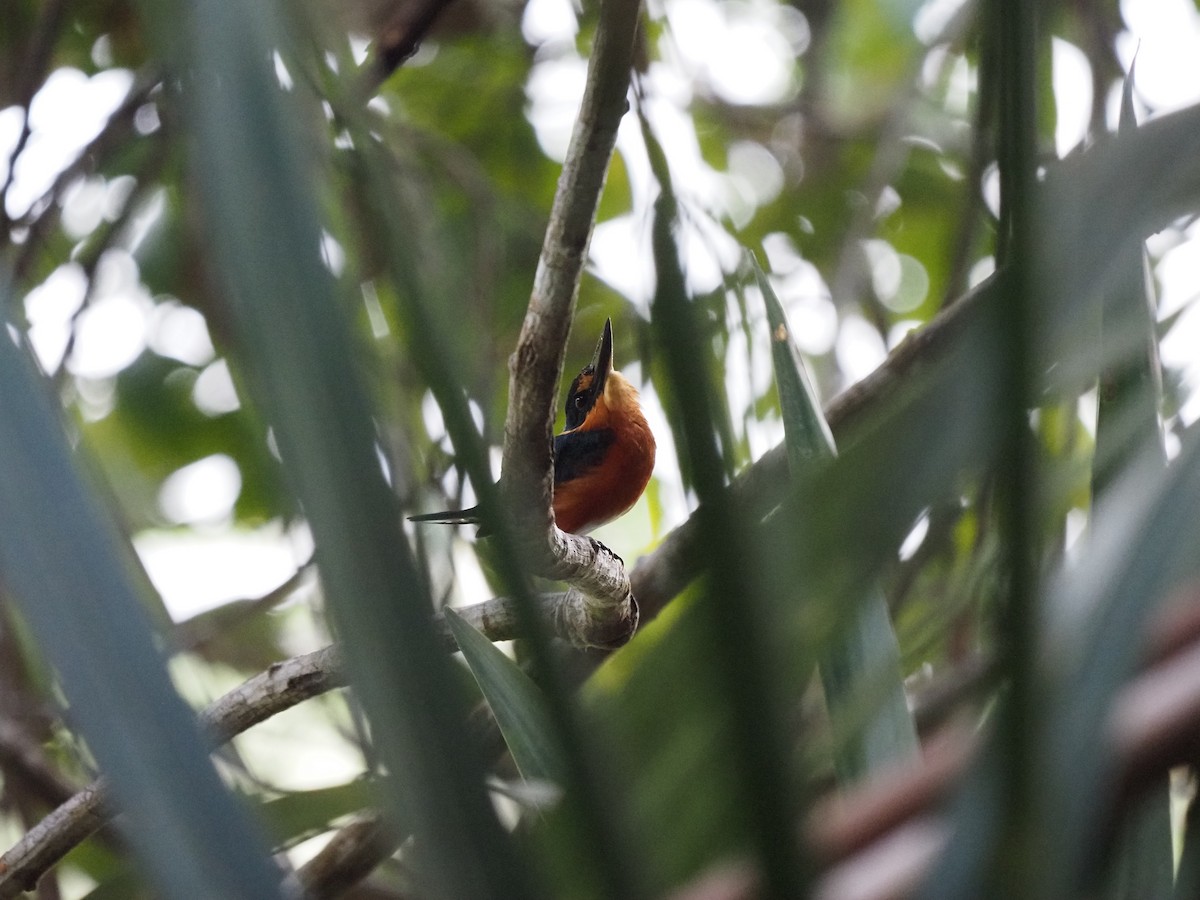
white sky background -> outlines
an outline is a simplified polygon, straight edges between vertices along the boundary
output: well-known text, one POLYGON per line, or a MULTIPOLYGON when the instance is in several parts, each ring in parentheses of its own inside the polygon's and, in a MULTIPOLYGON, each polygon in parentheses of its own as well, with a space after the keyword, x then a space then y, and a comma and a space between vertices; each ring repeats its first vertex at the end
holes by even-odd
MULTIPOLYGON (((793 11, 763 0, 718 5, 708 0, 659 0, 671 24, 668 62, 652 66, 650 113, 687 199, 739 222, 779 193, 784 177, 771 154, 752 144, 732 148, 729 173, 716 172, 703 162, 691 123, 683 111, 698 80, 729 101, 748 103, 778 101, 793 91, 793 56, 807 44, 806 23, 793 11)), ((306 539, 273 526, 252 534, 230 529, 231 511, 241 486, 238 468, 226 457, 214 456, 179 471, 164 486, 159 504, 168 519, 198 526, 191 536, 164 532, 142 535, 137 542, 151 575, 177 619, 239 597, 257 596, 284 580, 307 554, 306 539)), ((147 348, 204 369, 193 391, 196 405, 214 414, 236 408, 237 397, 223 361, 216 358, 200 315, 174 302, 155 304, 141 283, 131 254, 116 249, 102 263, 88 308, 79 318, 76 345, 66 365, 78 379, 85 414, 102 415, 112 391, 112 377, 147 348)), ((131 74, 117 69, 89 77, 75 70, 58 70, 37 95, 31 113, 33 136, 17 164, 8 212, 19 218, 99 130, 133 83, 131 74)), ((1189 0, 1127 0, 1121 5, 1129 27, 1117 49, 1126 68, 1139 44, 1136 80, 1139 98, 1160 113, 1200 101, 1200 14, 1189 0)), ((840 319, 817 272, 783 242, 767 241, 767 250, 797 338, 811 355, 835 351, 839 364, 854 381, 882 362, 888 348, 875 330, 853 314, 840 319)), ((576 19, 570 0, 530 0, 522 25, 527 38, 543 47, 527 88, 532 120, 545 152, 561 160, 581 94, 586 63, 573 50, 576 19)), ((645 309, 652 290, 651 269, 629 264, 645 255, 652 188, 638 130, 627 116, 617 139, 630 174, 635 211, 598 227, 592 242, 593 271, 645 309)), ((25 299, 33 346, 48 370, 61 364, 72 317, 83 302, 86 283, 78 266, 67 263, 25 299)), ((1091 97, 1086 61, 1077 47, 1055 40, 1053 82, 1060 112, 1055 142, 1061 155, 1083 139, 1091 97)), ((1166 250, 1157 269, 1162 285, 1160 313, 1168 316, 1200 294, 1200 224, 1184 235, 1157 237, 1151 247, 1166 250)), ((91 179, 78 183, 64 206, 63 227, 80 238, 117 213, 133 179, 91 179)), ((1184 368, 1193 391, 1183 413, 1185 421, 1200 419, 1200 304, 1192 304, 1161 347, 1165 363, 1184 368)), ((708 291, 736 263, 738 248, 716 228, 687 232, 685 254, 694 288, 708 291)), ((770 375, 735 327, 727 363, 727 380, 734 417, 770 375)), ((643 508, 632 523, 599 535, 629 559, 653 536, 643 508)), ((667 528, 686 515, 682 491, 670 467, 659 466, 667 528)), ((20 111, 0 109, 0 179, 21 127, 20 111)), ((661 443, 660 460, 673 458, 665 417, 652 391, 644 392, 648 413, 661 443)), ((756 456, 779 439, 782 430, 766 425, 748 435, 756 456)), ((903 272, 881 247, 876 278, 901 278, 903 272)), ((956 5, 954 0, 930 0, 918 17, 936 17, 956 5)), ((135 232, 155 215, 152 203, 135 232)), ((471 597, 484 589, 476 582, 465 591, 471 597)), ((637 367, 624 367, 638 381, 637 367)), ((1114 114, 1119 94, 1109 98, 1114 114)))

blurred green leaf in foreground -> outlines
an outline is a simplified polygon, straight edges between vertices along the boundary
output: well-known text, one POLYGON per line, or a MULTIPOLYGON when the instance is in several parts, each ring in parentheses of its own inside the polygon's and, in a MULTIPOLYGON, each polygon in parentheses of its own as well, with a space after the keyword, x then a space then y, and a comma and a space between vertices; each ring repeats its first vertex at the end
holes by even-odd
POLYGON ((630 71, 592 73, 632 87, 603 190, 570 242, 544 241, 561 172, 570 186, 589 147, 568 148, 593 53, 615 39, 611 4, 442 2, 258 4, 10 1, 0 33, 0 778, 0 897, 166 896, 603 897, 614 888, 647 896, 1188 897, 1200 881, 1189 747, 1197 562, 1200 96, 1185 66, 1200 57, 1200 14, 1155 4, 663 1, 640 9, 630 71), (654 479, 633 511, 591 535, 613 553, 568 571, 570 586, 535 579, 543 563, 504 539, 403 523, 408 513, 489 502, 505 442, 508 367, 521 330, 551 316, 534 275, 586 251, 553 415, 606 318, 614 321, 616 366, 636 385, 659 447, 654 479), (628 576, 641 627, 620 650, 570 647, 570 622, 529 634, 531 608, 555 610, 598 570, 628 576), (855 874, 887 890, 852 895, 855 874))

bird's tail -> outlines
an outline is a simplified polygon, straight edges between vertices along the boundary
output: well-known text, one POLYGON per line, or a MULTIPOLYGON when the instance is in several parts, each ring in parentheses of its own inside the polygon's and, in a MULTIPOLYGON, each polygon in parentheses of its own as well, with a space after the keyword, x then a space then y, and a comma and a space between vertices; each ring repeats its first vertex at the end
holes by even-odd
POLYGON ((409 516, 409 521, 424 523, 449 524, 457 525, 466 524, 472 524, 477 525, 481 523, 478 506, 463 510, 449 510, 409 516))

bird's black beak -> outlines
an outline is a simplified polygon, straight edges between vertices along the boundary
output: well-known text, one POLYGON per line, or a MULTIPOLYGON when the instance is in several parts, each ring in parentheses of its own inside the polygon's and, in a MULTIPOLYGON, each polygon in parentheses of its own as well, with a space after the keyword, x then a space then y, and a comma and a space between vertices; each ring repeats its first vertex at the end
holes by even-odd
POLYGON ((566 430, 572 430, 581 426, 599 398, 603 396, 606 382, 613 369, 613 343, 611 321, 607 319, 593 359, 574 380, 568 393, 566 408, 566 430))
POLYGON ((607 318, 591 364, 594 375, 592 390, 594 396, 599 396, 603 393, 606 380, 613 367, 613 340, 611 320, 607 318))

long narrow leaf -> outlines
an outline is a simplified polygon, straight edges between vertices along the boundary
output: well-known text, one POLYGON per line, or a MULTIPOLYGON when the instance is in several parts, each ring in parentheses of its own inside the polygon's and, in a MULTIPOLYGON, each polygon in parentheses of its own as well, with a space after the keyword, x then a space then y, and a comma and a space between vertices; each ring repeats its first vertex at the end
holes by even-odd
MULTIPOLYGON (((1178 585, 1200 573, 1200 560, 1194 550, 1200 543, 1200 524, 1193 512, 1200 504, 1200 434, 1193 434, 1165 472, 1144 460, 1111 488, 1113 505, 1125 514, 1102 521, 1077 559, 1073 559, 1049 591, 1048 609, 1051 613, 1039 665, 1044 712, 1041 726, 1034 736, 1031 775, 1035 780, 1025 845, 1029 849, 1031 897, 1056 898, 1068 896, 1098 860, 1101 813, 1114 772, 1112 756, 1096 749, 1114 695, 1135 669, 1142 643, 1137 639, 1151 613, 1178 585)), ((980 844, 994 814, 991 804, 997 800, 995 771, 978 771, 973 779, 975 800, 960 803, 955 836, 921 896, 934 898, 984 895, 984 872, 971 862, 971 850, 980 844)))
MULTIPOLYGON (((1109 484, 1126 466, 1143 452, 1153 452, 1162 463, 1165 459, 1159 413, 1161 402, 1161 375, 1152 277, 1142 241, 1132 242, 1114 263, 1114 276, 1108 284, 1101 312, 1102 360, 1110 365, 1101 373, 1096 428, 1096 449, 1092 480, 1093 502, 1099 506, 1109 484), (1122 352, 1129 344, 1130 334, 1139 336, 1133 352, 1122 352)), ((1119 134, 1127 137, 1137 130, 1133 99, 1133 72, 1131 67, 1123 89, 1119 134)))
POLYGON ((408 350, 435 395, 458 458, 475 484, 481 510, 489 523, 489 564, 515 605, 526 650, 549 712, 544 724, 550 726, 559 752, 561 786, 578 812, 567 831, 574 836, 573 859, 593 872, 610 895, 637 897, 637 865, 631 864, 634 842, 623 838, 620 819, 612 807, 596 736, 586 735, 584 723, 578 721, 571 691, 554 658, 549 631, 535 600, 531 578, 509 521, 495 513, 501 500, 499 486, 493 483, 485 442, 475 426, 460 375, 451 364, 453 343, 439 325, 437 277, 423 277, 426 266, 407 236, 405 208, 399 203, 382 201, 393 191, 401 192, 385 163, 385 154, 364 126, 360 134, 361 156, 360 187, 369 194, 364 205, 373 209, 373 225, 388 244, 389 266, 398 295, 397 309, 409 335, 408 350))
MULTIPOLYGON (((853 622, 838 645, 833 646, 819 664, 830 716, 837 734, 834 746, 835 767, 843 784, 851 783, 874 771, 915 755, 918 748, 915 728, 908 708, 901 675, 899 646, 881 589, 876 585, 870 586, 853 622)), ((779 300, 756 258, 748 253, 767 311, 775 373, 784 422, 790 467, 794 476, 802 473, 811 460, 836 455, 835 444, 779 300)))
POLYGON ((1180 853, 1177 876, 1173 897, 1177 900, 1189 900, 1200 895, 1200 806, 1193 800, 1189 807, 1184 824, 1183 844, 1180 853))
POLYGON ((19 606, 62 681, 73 721, 80 726, 103 771, 111 778, 133 848, 167 897, 279 897, 279 873, 267 862, 266 847, 218 779, 193 716, 172 687, 130 577, 130 549, 120 543, 115 526, 77 471, 47 386, 7 331, 0 333, 0 581, 19 606))
POLYGON ((202 0, 191 4, 143 4, 164 54, 182 73, 193 164, 214 253, 214 271, 231 305, 249 385, 272 426, 285 467, 314 535, 318 564, 352 681, 372 724, 372 734, 390 773, 382 791, 394 814, 415 836, 424 889, 436 897, 522 897, 531 890, 485 793, 482 760, 464 735, 465 702, 431 627, 429 598, 399 524, 399 512, 380 465, 372 416, 362 385, 360 359, 338 305, 333 280, 320 258, 321 232, 313 190, 315 165, 304 150, 311 145, 296 124, 306 120, 297 98, 284 93, 271 66, 272 54, 292 58, 276 4, 236 4, 202 0), (175 19, 162 18, 173 6, 175 19))
POLYGON ((1139 900, 1146 897, 1169 898, 1174 890, 1174 861, 1172 849, 1171 792, 1169 775, 1163 774, 1141 803, 1135 806, 1124 825, 1106 867, 1107 880, 1100 895, 1107 900, 1139 900))
POLYGON ((677 403, 686 451, 702 506, 702 544, 711 564, 711 577, 699 607, 707 627, 711 652, 731 713, 735 765, 751 809, 750 837, 763 867, 768 893, 780 896, 800 896, 806 879, 792 835, 797 795, 784 746, 782 700, 777 697, 776 666, 763 617, 747 532, 730 502, 724 483, 724 466, 714 433, 716 401, 710 395, 700 333, 688 295, 674 231, 678 223, 678 208, 663 150, 643 115, 642 131, 661 193, 654 208, 653 247, 657 281, 652 309, 653 325, 677 403))
POLYGON ((258 813, 274 838, 276 848, 293 846, 308 838, 329 830, 334 821, 372 806, 377 789, 375 779, 357 778, 342 784, 309 790, 289 792, 262 804, 258 813))
POLYGON ((1035 606, 1041 572, 1038 562, 1041 550, 1037 526, 1039 487, 1037 464, 1028 424, 1028 410, 1035 404, 1033 359, 1035 311, 1031 298, 1038 247, 1034 241, 1038 95, 1035 82, 1038 41, 1036 4, 1028 0, 992 0, 985 4, 984 39, 994 42, 996 73, 996 155, 1001 198, 995 257, 1010 272, 1002 314, 993 322, 993 335, 1003 366, 996 411, 1002 432, 992 482, 997 517, 1003 582, 997 619, 1000 668, 1007 683, 996 730, 1004 781, 998 810, 1002 831, 989 864, 992 878, 1007 878, 1017 896, 1033 889, 1028 850, 1023 841, 1034 799, 1031 766, 1034 727, 1041 712, 1041 699, 1035 686, 1036 623, 1035 606))
POLYGON ((757 258, 748 252, 747 257, 764 300, 771 336, 772 357, 784 425, 790 465, 794 475, 803 471, 805 460, 827 458, 836 455, 836 446, 800 352, 791 333, 783 308, 757 258))
MULTIPOLYGON (((1135 241, 1123 255, 1102 306, 1101 341, 1118 345, 1101 351, 1103 360, 1114 360, 1100 378, 1092 485, 1092 515, 1095 522, 1122 512, 1108 503, 1108 489, 1117 477, 1143 454, 1149 454, 1162 467, 1166 461, 1159 415, 1161 403, 1161 379, 1153 288, 1144 246, 1135 241), (1120 356, 1120 334, 1140 331, 1143 351, 1120 356)), ((1170 896, 1174 883, 1169 777, 1164 775, 1145 801, 1134 810, 1123 829, 1108 866, 1105 896, 1111 899, 1170 896)), ((1126 136, 1137 129, 1133 98, 1133 65, 1124 82, 1119 131, 1126 136)))
POLYGON ((557 744, 545 699, 536 686, 517 664, 452 609, 448 607, 445 611, 447 623, 493 713, 518 768, 525 779, 543 779, 562 785, 564 778, 564 766, 561 747, 557 744))

